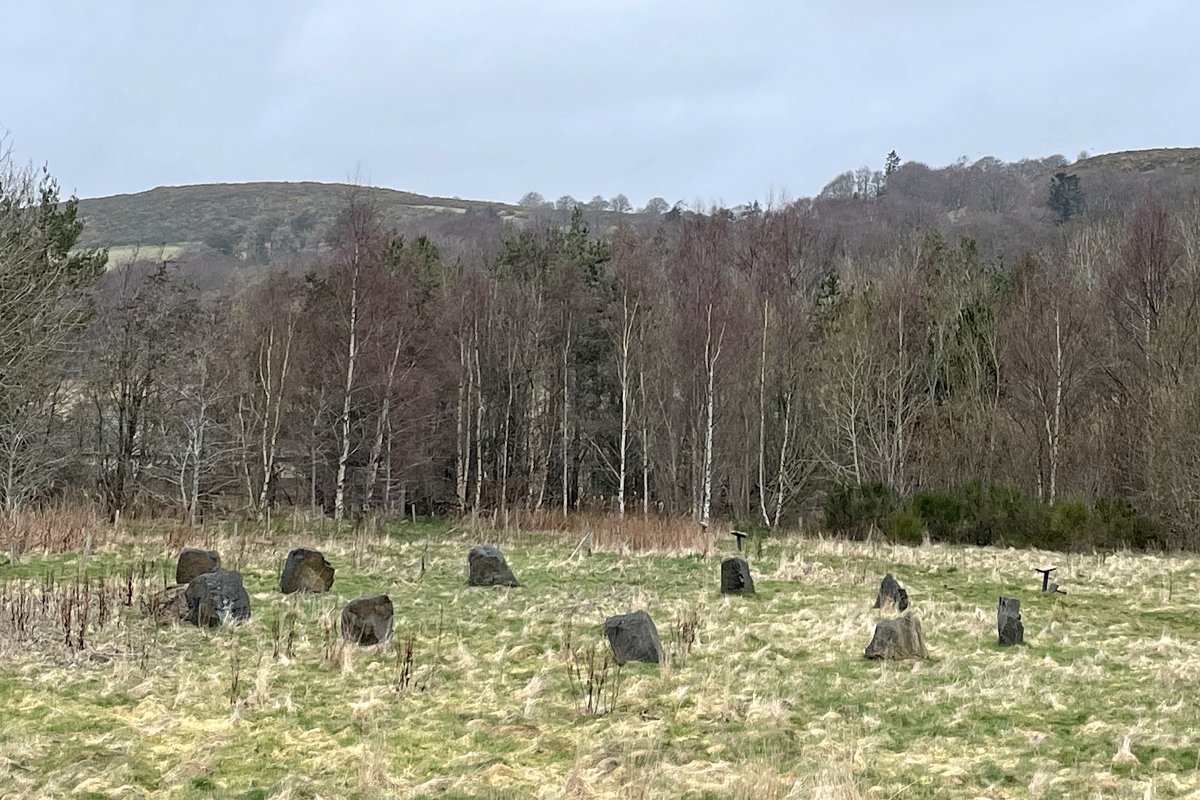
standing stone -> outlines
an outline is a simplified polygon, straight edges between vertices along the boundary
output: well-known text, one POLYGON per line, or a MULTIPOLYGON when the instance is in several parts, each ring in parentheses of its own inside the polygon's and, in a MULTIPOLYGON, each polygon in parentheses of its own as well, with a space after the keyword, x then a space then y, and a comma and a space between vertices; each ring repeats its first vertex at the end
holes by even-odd
POLYGON ((346 605, 341 615, 341 628, 343 638, 347 641, 363 645, 374 645, 388 640, 392 636, 393 616, 393 604, 388 595, 376 595, 357 598, 346 605))
POLYGON ((721 564, 721 593, 734 593, 751 594, 756 593, 748 562, 740 556, 734 556, 723 560, 721 564))
POLYGON ((650 616, 644 610, 611 617, 604 621, 604 632, 612 649, 617 665, 623 665, 629 661, 659 663, 662 659, 663 651, 657 630, 650 616))
POLYGON ((1009 646, 1023 643, 1023 625, 1020 612, 1020 600, 1013 598, 1008 598, 1000 596, 998 607, 998 637, 1000 646, 1009 646))
POLYGON ((285 594, 298 592, 306 592, 321 593, 329 591, 334 580, 334 569, 320 552, 299 547, 289 552, 280 577, 280 591, 285 594))
POLYGON ((909 614, 899 618, 881 620, 877 625, 872 639, 865 651, 865 656, 869 659, 881 659, 894 660, 914 658, 924 659, 928 657, 923 638, 919 621, 909 614))
POLYGON ((468 584, 472 586, 492 586, 496 585, 514 587, 520 586, 518 582, 500 550, 494 546, 484 545, 476 545, 469 550, 468 559, 469 572, 468 584))
POLYGON ((193 548, 185 548, 179 553, 175 576, 175 583, 179 585, 187 585, 197 576, 221 567, 221 560, 218 551, 193 548))
POLYGON ((904 612, 909 606, 909 600, 907 592, 898 582, 890 572, 883 579, 873 608, 904 612))
POLYGON ((240 573, 222 568, 200 574, 189 583, 185 593, 188 610, 187 620, 195 625, 213 627, 231 622, 250 619, 250 602, 240 573))

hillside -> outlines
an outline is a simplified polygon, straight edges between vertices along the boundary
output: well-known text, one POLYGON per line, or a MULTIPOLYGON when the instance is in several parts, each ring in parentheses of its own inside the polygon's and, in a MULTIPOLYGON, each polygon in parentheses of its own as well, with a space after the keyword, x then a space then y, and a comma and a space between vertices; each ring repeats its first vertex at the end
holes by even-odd
POLYGON ((1073 171, 1082 172, 1109 169, 1130 172, 1147 173, 1160 171, 1193 174, 1200 173, 1200 148, 1161 148, 1143 150, 1114 152, 1090 157, 1079 161, 1072 167, 1073 171))
MULTIPOLYGON (((126 251, 139 244, 144 247, 169 245, 188 250, 203 249, 265 261, 285 253, 301 252, 318 244, 354 186, 311 182, 264 182, 161 187, 140 193, 80 200, 80 212, 86 224, 80 244, 84 246, 112 246, 126 251)), ((451 239, 497 228, 503 220, 520 218, 525 210, 501 204, 431 197, 384 188, 358 187, 375 201, 386 224, 403 233, 423 232, 451 239)))
MULTIPOLYGON (((1011 254, 1050 234, 1054 227, 1046 203, 1050 177, 1061 170, 1079 175, 1086 198, 1086 216, 1093 219, 1120 218, 1150 194, 1165 202, 1188 201, 1200 192, 1200 148, 1166 148, 1108 153, 1070 162, 1061 155, 1006 163, 992 157, 933 168, 917 161, 905 160, 887 181, 886 193, 878 190, 883 174, 866 166, 838 176, 810 202, 820 208, 824 226, 847 252, 870 251, 911 225, 975 239, 982 249, 1011 254)), ((352 189, 351 185, 308 182, 265 182, 162 187, 140 193, 82 200, 79 207, 86 223, 81 246, 110 246, 110 263, 119 264, 153 250, 153 258, 232 257, 250 263, 285 263, 315 252, 352 189)), ((570 213, 561 202, 533 208, 481 201, 431 197, 390 189, 360 186, 375 200, 386 225, 409 238, 425 233, 448 253, 485 252, 494 249, 506 224, 526 225, 536 221, 567 222, 570 213)), ((585 207, 585 219, 592 230, 606 230, 619 223, 652 230, 661 224, 658 210, 629 213, 585 207)), ((752 208, 744 204, 730 211, 736 215, 752 208)))

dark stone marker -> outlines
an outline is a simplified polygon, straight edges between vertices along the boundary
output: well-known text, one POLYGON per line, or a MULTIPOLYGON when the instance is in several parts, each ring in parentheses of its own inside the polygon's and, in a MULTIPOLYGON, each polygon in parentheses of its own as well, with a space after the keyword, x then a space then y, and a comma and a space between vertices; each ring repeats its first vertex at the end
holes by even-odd
POLYGON ((1008 598, 1000 596, 998 607, 998 637, 1000 646, 1009 646, 1023 643, 1023 625, 1020 612, 1020 600, 1013 598, 1008 598))
POLYGON ((721 593, 734 593, 751 594, 756 593, 748 562, 740 556, 723 559, 721 566, 721 593))
POLYGON ((299 547, 289 552, 280 577, 280 589, 282 593, 308 592, 319 593, 328 592, 334 581, 334 569, 320 552, 299 547))
POLYGON ((341 628, 343 638, 347 641, 363 645, 374 645, 388 640, 392 636, 393 616, 393 604, 388 595, 376 595, 358 598, 347 604, 341 615, 341 628))
POLYGON ((476 545, 469 550, 468 559, 469 572, 468 584, 472 586, 492 586, 496 585, 514 587, 520 586, 500 549, 487 545, 476 545))
POLYGON ((191 582, 196 576, 221 567, 221 560, 217 551, 192 548, 185 548, 179 553, 175 576, 175 584, 185 585, 191 582))
POLYGON ((865 656, 869 659, 881 659, 894 660, 915 658, 923 659, 928 657, 923 638, 919 621, 909 614, 899 618, 882 620, 878 623, 872 639, 865 651, 865 656))
POLYGON ((623 665, 630 661, 658 663, 662 660, 663 651, 657 630, 650 616, 644 610, 611 617, 604 621, 604 632, 612 649, 617 665, 623 665))
POLYGON ((221 624, 250 619, 250 602, 240 572, 219 568, 213 571, 200 574, 189 583, 185 593, 188 610, 187 620, 195 625, 213 627, 221 624))
POLYGON ((898 582, 890 572, 883 579, 873 607, 878 609, 904 611, 909 607, 909 600, 907 592, 898 582))

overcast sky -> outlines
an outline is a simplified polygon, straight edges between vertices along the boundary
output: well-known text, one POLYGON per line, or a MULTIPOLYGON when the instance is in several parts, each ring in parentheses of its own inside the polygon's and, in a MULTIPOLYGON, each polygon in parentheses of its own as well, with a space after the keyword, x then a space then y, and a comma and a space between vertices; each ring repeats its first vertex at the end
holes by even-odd
POLYGON ((513 202, 532 189, 548 197, 626 194, 638 206, 649 197, 734 204, 775 195, 810 196, 840 171, 866 164, 880 168, 888 151, 933 165, 992 154, 1005 160, 1139 148, 1200 145, 1200 5, 1186 0, 1127 2, 920 2, 740 2, 558 1, 208 2, 48 1, 5 4, 0 123, 19 159, 48 164, 65 189, 86 197, 145 190, 159 185, 266 180, 359 181, 426 194, 513 202))

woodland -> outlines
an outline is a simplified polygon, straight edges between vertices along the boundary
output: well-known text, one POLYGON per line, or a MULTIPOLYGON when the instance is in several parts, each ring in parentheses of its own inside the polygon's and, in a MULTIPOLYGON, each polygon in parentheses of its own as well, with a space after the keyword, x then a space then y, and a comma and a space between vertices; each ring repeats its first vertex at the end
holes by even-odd
MULTIPOLYGON (((849 536, 1053 548, 1193 548, 1200 544, 1200 229, 1195 151, 1144 151, 1068 161, 1060 156, 1010 163, 991 158, 934 168, 889 154, 882 169, 847 171, 815 197, 735 205, 653 201, 635 212, 627 200, 547 203, 534 192, 502 212, 473 204, 397 221, 368 187, 344 187, 333 213, 238 228, 222 241, 210 231, 180 231, 145 241, 87 238, 88 228, 113 229, 100 201, 63 200, 53 175, 5 160, 0 171, 0 506, 8 517, 26 509, 82 502, 109 516, 174 518, 188 524, 309 507, 338 520, 368 516, 471 515, 505 526, 534 514, 545 520, 584 512, 693 519, 699 526, 794 527, 849 536)), ((179 227, 180 209, 161 203, 159 214, 179 227)))

